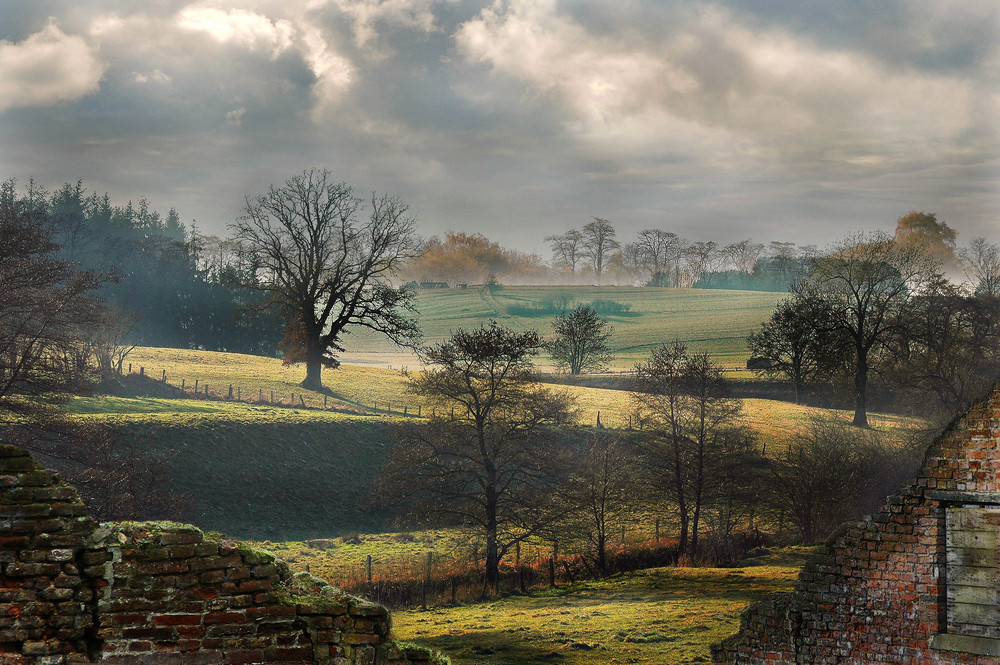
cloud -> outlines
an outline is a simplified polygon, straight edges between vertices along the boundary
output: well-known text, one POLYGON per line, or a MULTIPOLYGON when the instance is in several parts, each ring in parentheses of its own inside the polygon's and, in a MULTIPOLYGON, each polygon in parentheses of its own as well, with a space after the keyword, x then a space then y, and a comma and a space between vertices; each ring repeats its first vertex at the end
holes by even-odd
POLYGON ((231 9, 227 11, 208 7, 189 7, 182 10, 177 16, 177 25, 183 29, 205 33, 220 43, 234 43, 251 50, 261 49, 270 52, 274 58, 284 50, 291 47, 295 30, 291 22, 283 19, 273 20, 259 13, 242 9, 231 9))
POLYGON ((10 108, 44 106, 76 100, 98 90, 104 71, 104 66, 95 52, 81 36, 65 34, 51 18, 45 28, 20 42, 0 41, 0 111, 10 108))
POLYGON ((242 123, 242 117, 246 114, 246 110, 243 106, 226 113, 226 124, 232 126, 240 126, 242 123))
POLYGON ((437 28, 433 6, 441 0, 331 0, 334 5, 351 20, 356 45, 364 46, 378 37, 377 24, 385 23, 417 30, 423 32, 434 32, 437 28))
POLYGON ((973 90, 962 78, 888 66, 877 58, 844 48, 824 47, 777 27, 756 27, 753 22, 715 4, 676 10, 659 35, 649 36, 640 31, 600 32, 585 27, 571 15, 560 12, 554 0, 495 2, 456 31, 456 51, 467 63, 485 67, 492 78, 520 82, 523 88, 517 104, 557 104, 562 109, 565 128, 579 138, 653 150, 680 146, 707 156, 706 148, 718 151, 717 160, 730 159, 737 150, 744 156, 774 154, 787 160, 863 165, 879 164, 924 150, 913 138, 920 135, 928 150, 954 140, 971 127, 973 90))

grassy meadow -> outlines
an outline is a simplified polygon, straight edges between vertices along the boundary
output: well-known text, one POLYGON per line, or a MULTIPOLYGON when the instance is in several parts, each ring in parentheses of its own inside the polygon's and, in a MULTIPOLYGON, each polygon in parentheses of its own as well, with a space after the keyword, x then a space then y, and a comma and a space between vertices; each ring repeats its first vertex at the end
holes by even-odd
MULTIPOLYGON (((495 319, 514 329, 536 328, 544 336, 551 336, 553 315, 562 308, 603 301, 611 301, 627 307, 627 313, 607 317, 616 328, 611 343, 615 355, 610 370, 628 370, 660 343, 677 339, 688 342, 694 352, 708 351, 717 362, 736 372, 744 367, 748 356, 744 338, 769 317, 776 303, 788 294, 748 291, 597 286, 506 286, 490 295, 475 287, 419 290, 416 301, 420 324, 427 342, 440 342, 457 328, 476 327, 495 319)), ((368 331, 360 330, 345 338, 345 361, 397 367, 418 365, 416 357, 368 331)), ((547 357, 540 357, 538 363, 540 370, 553 369, 547 357)))
POLYGON ((397 638, 441 650, 449 655, 454 665, 540 665, 557 661, 568 665, 598 665, 618 663, 658 663, 680 665, 710 662, 709 646, 738 631, 740 613, 750 604, 771 593, 792 590, 802 559, 778 562, 785 564, 723 569, 701 568, 658 568, 622 574, 602 580, 584 581, 543 591, 486 602, 424 610, 394 611, 393 630, 397 638))

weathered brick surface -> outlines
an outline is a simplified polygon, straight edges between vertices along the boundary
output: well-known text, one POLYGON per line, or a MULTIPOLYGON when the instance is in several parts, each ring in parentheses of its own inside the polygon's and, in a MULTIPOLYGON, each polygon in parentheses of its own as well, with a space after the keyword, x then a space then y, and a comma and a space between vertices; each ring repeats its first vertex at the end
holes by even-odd
POLYGON ((169 523, 124 523, 97 525, 88 515, 75 490, 15 447, 0 446, 0 663, 15 665, 70 665, 93 662, 115 665, 216 665, 220 664, 415 665, 432 662, 432 656, 421 649, 401 648, 389 638, 390 618, 386 608, 346 595, 307 574, 293 575, 286 564, 270 554, 223 538, 208 537, 194 526, 169 523))
POLYGON ((1000 487, 1000 386, 956 422, 928 449, 922 469, 912 484, 890 498, 879 512, 832 535, 822 550, 805 565, 793 593, 778 595, 751 606, 742 616, 740 632, 713 647, 713 661, 721 665, 846 664, 874 663, 983 665, 999 662, 996 656, 934 649, 931 645, 934 635, 946 632, 944 515, 947 502, 996 503, 1000 487))

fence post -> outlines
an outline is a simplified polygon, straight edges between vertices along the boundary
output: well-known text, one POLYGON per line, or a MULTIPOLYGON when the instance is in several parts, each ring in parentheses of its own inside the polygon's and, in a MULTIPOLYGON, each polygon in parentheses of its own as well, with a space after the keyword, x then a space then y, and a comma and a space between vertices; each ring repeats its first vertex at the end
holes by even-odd
POLYGON ((182 391, 185 390, 186 386, 186 379, 183 379, 182 377, 182 386, 181 384, 182 391))
POLYGON ((140 365, 140 369, 139 374, 140 376, 144 376, 144 367, 140 365))
POLYGON ((596 426, 597 430, 602 428, 600 411, 598 411, 597 414, 596 426))
POLYGON ((430 583, 431 571, 433 552, 428 552, 426 560, 425 573, 421 593, 421 604, 423 609, 427 609, 426 600, 426 595, 427 589, 430 583))
POLYGON ((233 384, 231 383, 229 384, 228 395, 228 399, 232 400, 233 398, 233 384))
POLYGON ((194 388, 194 392, 196 395, 199 391, 199 379, 196 378, 194 388))
POLYGON ((129 363, 129 367, 128 372, 130 374, 132 373, 132 369, 133 367, 132 363, 129 363))
POLYGON ((290 398, 290 406, 294 406, 294 399, 295 395, 294 392, 292 392, 290 398))
POLYGON ((237 401, 242 401, 241 398, 241 387, 238 386, 237 389, 237 401))
POLYGON ((263 395, 262 388, 259 388, 258 403, 263 403, 263 395))
POLYGON ((205 396, 208 397, 209 395, 209 385, 207 384, 205 384, 204 388, 205 396))
POLYGON ((366 568, 367 580, 369 584, 372 582, 372 557, 370 553, 366 558, 366 568))
POLYGON ((422 406, 420 405, 418 405, 418 411, 417 416, 420 417, 421 417, 422 406))
POLYGON ((273 404, 274 402, 274 393, 272 389, 270 392, 270 402, 268 403, 273 404))
POLYGON ((300 393, 300 402, 302 407, 305 408, 306 408, 306 404, 305 404, 303 396, 300 393))
POLYGON ((162 382, 166 382, 166 369, 162 370, 162 382))
POLYGON ((323 407, 325 411, 327 408, 327 406, 328 396, 324 394, 324 402, 323 407))
POLYGON ((405 416, 409 415, 408 414, 408 406, 406 405, 404 405, 403 414, 405 416))

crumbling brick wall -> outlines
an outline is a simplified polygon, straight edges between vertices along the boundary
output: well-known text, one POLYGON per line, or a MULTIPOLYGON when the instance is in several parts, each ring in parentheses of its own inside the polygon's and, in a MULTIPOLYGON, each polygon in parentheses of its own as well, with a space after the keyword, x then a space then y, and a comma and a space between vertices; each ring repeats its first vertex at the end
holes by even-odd
POLYGON ((216 535, 207 535, 191 525, 167 523, 125 523, 97 525, 87 514, 74 489, 17 449, 0 445, 0 662, 15 665, 66 665, 95 662, 113 665, 200 665, 266 663, 314 663, 320 665, 416 665, 435 662, 436 656, 425 650, 397 645, 389 638, 390 616, 385 607, 349 596, 307 574, 294 574, 274 555, 216 535))
MULTIPOLYGON (((891 498, 879 512, 834 534, 802 570, 794 592, 765 599, 743 613, 740 632, 713 647, 713 661, 719 665, 846 664, 874 663, 983 665, 999 662, 1000 640, 994 638, 990 622, 996 621, 1000 632, 1000 613, 985 604, 976 626, 955 625, 954 571, 965 555, 956 550, 949 533, 948 510, 972 508, 995 512, 1000 506, 1000 386, 953 424, 928 450, 922 469, 913 483, 891 498)), ((987 567, 980 570, 1000 586, 997 570, 987 567)), ((989 542, 996 543, 1000 531, 980 533, 989 542)))

